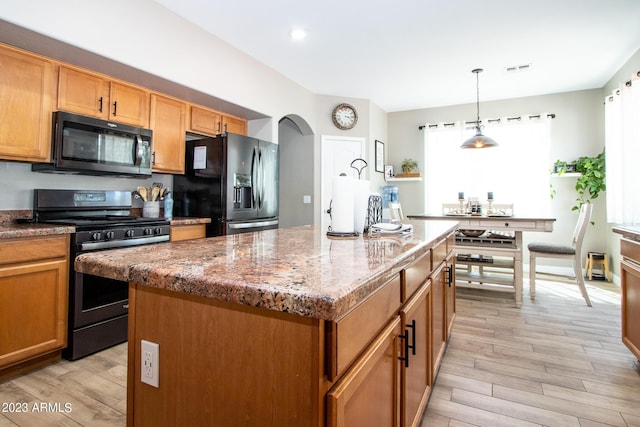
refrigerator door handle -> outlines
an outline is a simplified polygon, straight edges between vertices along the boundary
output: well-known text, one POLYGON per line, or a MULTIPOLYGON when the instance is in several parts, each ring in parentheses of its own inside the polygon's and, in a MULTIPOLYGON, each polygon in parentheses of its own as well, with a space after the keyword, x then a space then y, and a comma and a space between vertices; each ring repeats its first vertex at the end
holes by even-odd
POLYGON ((254 148, 253 150, 251 168, 251 186, 252 208, 256 207, 257 190, 256 185, 258 166, 256 163, 258 159, 257 158, 257 148, 254 148))
POLYGON ((258 149, 258 163, 259 167, 258 169, 259 177, 258 192, 259 190, 258 201, 258 209, 262 209, 263 202, 264 198, 264 167, 262 159, 262 149, 258 149))

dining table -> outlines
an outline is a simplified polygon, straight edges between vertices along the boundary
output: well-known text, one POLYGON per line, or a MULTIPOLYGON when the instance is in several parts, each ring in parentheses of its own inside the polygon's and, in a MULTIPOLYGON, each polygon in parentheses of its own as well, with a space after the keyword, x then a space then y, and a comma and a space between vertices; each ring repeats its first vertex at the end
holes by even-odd
POLYGON ((458 221, 458 230, 456 234, 456 286, 498 290, 509 290, 514 292, 515 307, 521 307, 523 290, 523 247, 522 232, 552 232, 556 219, 550 217, 503 214, 488 215, 463 213, 439 214, 422 213, 424 214, 406 215, 411 219, 458 221))

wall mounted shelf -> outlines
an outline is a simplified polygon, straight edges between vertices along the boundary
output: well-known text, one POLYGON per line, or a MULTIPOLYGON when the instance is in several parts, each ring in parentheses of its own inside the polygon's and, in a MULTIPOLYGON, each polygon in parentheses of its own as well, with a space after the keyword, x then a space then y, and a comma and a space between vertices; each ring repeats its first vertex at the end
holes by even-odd
POLYGON ((385 181, 390 182, 398 182, 417 181, 422 181, 422 177, 410 177, 406 178, 385 178, 385 181))
POLYGON ((550 175, 553 177, 561 177, 559 178, 566 177, 578 177, 582 175, 581 173, 577 172, 568 172, 563 174, 553 173, 550 175))

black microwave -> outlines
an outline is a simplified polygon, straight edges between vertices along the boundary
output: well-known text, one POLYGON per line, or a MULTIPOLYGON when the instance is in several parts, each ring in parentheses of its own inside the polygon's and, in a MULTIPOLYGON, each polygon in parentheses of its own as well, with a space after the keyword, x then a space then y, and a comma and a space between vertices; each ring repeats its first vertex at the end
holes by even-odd
POLYGON ((92 175, 147 176, 152 175, 152 130, 59 111, 53 113, 53 130, 51 164, 32 164, 32 170, 42 172, 74 173, 92 175))

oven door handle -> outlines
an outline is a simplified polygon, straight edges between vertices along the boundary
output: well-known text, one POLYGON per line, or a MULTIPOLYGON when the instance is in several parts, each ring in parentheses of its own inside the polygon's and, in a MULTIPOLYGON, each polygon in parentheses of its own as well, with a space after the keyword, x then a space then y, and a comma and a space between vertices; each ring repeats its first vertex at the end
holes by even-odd
POLYGON ((170 235, 163 235, 161 236, 154 236, 144 237, 127 240, 102 241, 100 242, 84 242, 79 244, 78 249, 80 251, 85 251, 117 248, 135 246, 153 243, 165 242, 170 240, 170 235))

